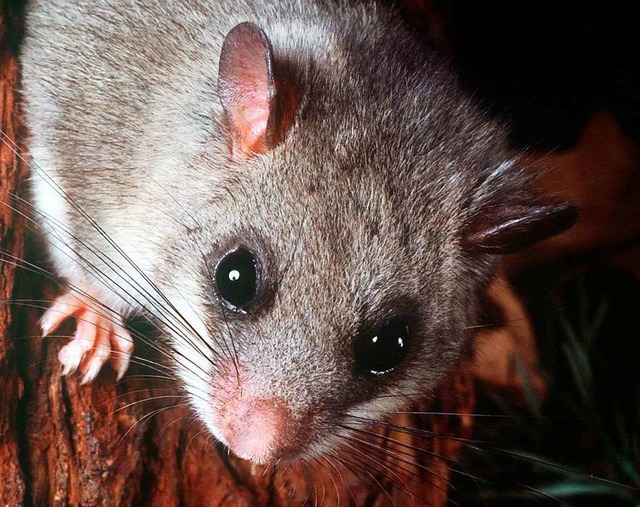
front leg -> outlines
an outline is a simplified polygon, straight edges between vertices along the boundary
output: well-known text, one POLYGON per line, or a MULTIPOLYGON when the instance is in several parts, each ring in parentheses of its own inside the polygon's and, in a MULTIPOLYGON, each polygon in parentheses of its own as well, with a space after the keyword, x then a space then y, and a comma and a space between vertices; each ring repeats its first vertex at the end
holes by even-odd
POLYGON ((67 375, 79 370, 82 375, 82 384, 93 381, 104 364, 108 359, 116 372, 118 381, 123 376, 128 367, 133 349, 133 342, 129 332, 125 328, 121 315, 111 311, 88 293, 81 294, 69 291, 56 299, 51 307, 46 311, 41 320, 42 336, 47 336, 57 329, 68 317, 76 318, 76 329, 74 337, 59 352, 58 357, 63 366, 63 375, 67 375))

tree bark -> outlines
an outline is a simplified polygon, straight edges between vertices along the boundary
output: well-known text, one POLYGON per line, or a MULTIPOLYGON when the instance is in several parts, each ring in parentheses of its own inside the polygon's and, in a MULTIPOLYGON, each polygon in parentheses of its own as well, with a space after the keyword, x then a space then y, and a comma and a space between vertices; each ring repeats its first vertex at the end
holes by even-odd
POLYGON ((23 381, 17 370, 15 342, 16 316, 12 302, 16 273, 15 260, 22 257, 24 249, 24 224, 18 215, 13 212, 14 195, 25 172, 25 168, 16 152, 18 128, 14 112, 15 98, 14 91, 17 84, 16 61, 10 51, 9 41, 14 29, 12 24, 13 20, 9 15, 5 16, 5 3, 0 1, 0 297, 1 301, 0 306, 0 467, 2 477, 0 481, 0 505, 21 505, 25 494, 25 483, 18 442, 19 430, 17 425, 19 404, 23 397, 23 381))
POLYGON ((446 414, 473 412, 474 392, 471 377, 463 372, 455 375, 436 402, 423 402, 417 409, 440 411, 440 417, 402 415, 392 422, 436 435, 427 439, 423 434, 387 430, 385 442, 372 435, 366 437, 382 450, 344 453, 343 464, 323 459, 314 464, 279 468, 257 467, 228 455, 225 449, 212 443, 188 409, 164 404, 168 386, 143 378, 144 369, 134 366, 124 380, 116 384, 114 374, 105 370, 94 384, 81 386, 77 377, 62 377, 56 355, 73 329, 66 327, 57 337, 41 338, 37 324, 42 304, 53 297, 52 289, 43 278, 17 266, 16 259, 23 258, 27 221, 17 212, 15 195, 28 170, 19 155, 18 66, 10 41, 17 32, 17 12, 14 4, 0 1, 0 112, 2 135, 0 146, 0 239, 2 249, 0 271, 0 362, 0 505, 160 505, 299 505, 319 503, 326 505, 445 505, 448 480, 462 438, 470 436, 471 417, 446 414), (12 301, 19 299, 26 301, 21 307, 12 301))

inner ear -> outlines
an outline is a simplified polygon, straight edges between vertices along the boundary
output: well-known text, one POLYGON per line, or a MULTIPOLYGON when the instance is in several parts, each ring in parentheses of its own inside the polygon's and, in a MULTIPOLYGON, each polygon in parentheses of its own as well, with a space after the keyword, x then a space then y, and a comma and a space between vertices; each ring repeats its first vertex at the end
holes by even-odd
POLYGON ((503 254, 516 252, 562 232, 571 227, 578 218, 578 206, 570 202, 562 202, 557 204, 549 205, 522 203, 507 203, 503 205, 490 207, 477 216, 472 218, 464 233, 463 244, 466 250, 472 253, 503 254))
POLYGON ((265 152, 273 148, 283 139, 289 126, 292 115, 288 110, 296 107, 290 97, 286 97, 289 87, 285 86, 284 79, 275 79, 273 51, 270 42, 264 31, 256 23, 244 22, 235 26, 226 36, 221 51, 218 76, 218 94, 225 113, 225 119, 229 129, 232 154, 247 157, 265 152))

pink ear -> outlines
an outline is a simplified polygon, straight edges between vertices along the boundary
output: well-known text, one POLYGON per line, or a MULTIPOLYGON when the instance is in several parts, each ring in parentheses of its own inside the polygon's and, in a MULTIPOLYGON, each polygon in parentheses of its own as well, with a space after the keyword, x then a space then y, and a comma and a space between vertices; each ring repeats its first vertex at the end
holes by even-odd
POLYGON ((502 206, 492 207, 471 221, 464 238, 464 245, 469 252, 476 253, 499 254, 511 253, 525 248, 562 232, 572 226, 578 218, 578 206, 568 201, 552 205, 541 205, 518 203, 507 203, 502 206))
POLYGON ((273 60, 271 44, 263 30, 254 23, 246 22, 237 25, 228 33, 224 41, 220 57, 218 79, 218 94, 225 112, 231 135, 232 154, 246 157, 265 152, 274 147, 284 136, 289 123, 283 120, 287 115, 278 114, 277 102, 282 102, 286 87, 278 85, 274 76, 273 60))

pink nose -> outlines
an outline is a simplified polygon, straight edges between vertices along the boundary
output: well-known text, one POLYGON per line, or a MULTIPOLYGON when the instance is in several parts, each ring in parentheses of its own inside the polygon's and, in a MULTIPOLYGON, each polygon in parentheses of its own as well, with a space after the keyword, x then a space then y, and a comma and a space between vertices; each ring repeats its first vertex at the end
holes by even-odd
POLYGON ((224 436, 231 450, 240 457, 258 463, 265 463, 283 457, 292 452, 295 442, 299 440, 294 422, 289 411, 277 400, 249 400, 241 398, 231 405, 223 418, 223 428, 224 436))

